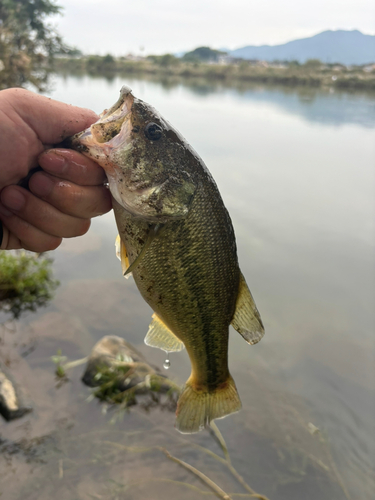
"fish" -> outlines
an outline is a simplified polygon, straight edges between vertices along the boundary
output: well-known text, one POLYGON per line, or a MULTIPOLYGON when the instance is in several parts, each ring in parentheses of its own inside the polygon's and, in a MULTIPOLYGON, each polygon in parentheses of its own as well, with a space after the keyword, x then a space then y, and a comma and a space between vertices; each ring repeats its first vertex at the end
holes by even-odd
POLYGON ((176 352, 186 348, 191 364, 191 373, 179 397, 176 413, 176 428, 182 433, 195 433, 207 427, 212 420, 222 418, 240 410, 241 403, 236 386, 228 367, 229 324, 250 344, 256 344, 264 336, 264 326, 253 298, 239 267, 233 226, 216 184, 204 162, 178 131, 149 104, 134 96, 130 88, 124 85, 117 103, 101 114, 98 121, 72 138, 70 146, 96 161, 106 172, 119 234, 116 249, 125 276, 132 275, 143 298, 154 311, 145 340, 145 344, 170 352, 176 352))

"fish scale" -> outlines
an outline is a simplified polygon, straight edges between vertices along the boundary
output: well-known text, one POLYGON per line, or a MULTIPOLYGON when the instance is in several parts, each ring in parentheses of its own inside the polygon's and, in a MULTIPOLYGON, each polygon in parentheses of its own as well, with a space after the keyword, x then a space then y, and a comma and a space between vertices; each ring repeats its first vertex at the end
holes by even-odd
POLYGON ((123 88, 118 102, 91 127, 72 138, 72 146, 97 161, 106 171, 113 200, 113 206, 120 237, 117 250, 125 276, 131 272, 142 296, 155 312, 145 339, 146 344, 168 351, 178 351, 186 347, 191 363, 192 371, 178 402, 176 427, 183 433, 198 432, 213 419, 223 417, 240 409, 241 405, 237 390, 228 368, 228 335, 230 323, 251 344, 258 342, 264 334, 262 321, 238 264, 234 232, 231 221, 214 180, 202 160, 183 138, 154 108, 133 96, 129 88, 123 88), (112 116, 119 133, 113 136, 112 116))

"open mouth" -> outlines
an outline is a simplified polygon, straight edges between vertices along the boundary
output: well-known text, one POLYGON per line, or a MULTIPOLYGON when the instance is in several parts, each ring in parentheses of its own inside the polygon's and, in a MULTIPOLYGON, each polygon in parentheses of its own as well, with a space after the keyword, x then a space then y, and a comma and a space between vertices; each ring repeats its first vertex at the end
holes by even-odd
POLYGON ((97 158, 100 149, 103 154, 103 148, 108 155, 110 150, 129 143, 131 134, 131 111, 134 99, 130 88, 125 86, 121 88, 119 100, 108 110, 105 110, 100 116, 99 120, 84 131, 73 137, 72 142, 74 148, 97 158))

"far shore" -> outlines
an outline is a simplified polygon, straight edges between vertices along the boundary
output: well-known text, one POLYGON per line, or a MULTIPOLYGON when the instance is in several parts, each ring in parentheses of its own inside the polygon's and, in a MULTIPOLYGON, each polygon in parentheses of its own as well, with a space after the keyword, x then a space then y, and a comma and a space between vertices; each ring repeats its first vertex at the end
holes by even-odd
POLYGON ((136 59, 116 58, 110 55, 100 56, 69 57, 61 57, 55 60, 55 72, 88 74, 95 76, 113 76, 117 74, 140 75, 152 75, 159 78, 174 77, 181 79, 202 78, 213 81, 220 81, 224 84, 246 82, 259 83, 265 85, 281 85, 289 87, 302 86, 316 88, 368 91, 375 91, 375 63, 364 66, 347 67, 339 64, 324 64, 316 60, 309 61, 305 64, 279 62, 269 63, 262 61, 251 61, 239 60, 229 63, 223 63, 185 62, 170 55, 136 59))

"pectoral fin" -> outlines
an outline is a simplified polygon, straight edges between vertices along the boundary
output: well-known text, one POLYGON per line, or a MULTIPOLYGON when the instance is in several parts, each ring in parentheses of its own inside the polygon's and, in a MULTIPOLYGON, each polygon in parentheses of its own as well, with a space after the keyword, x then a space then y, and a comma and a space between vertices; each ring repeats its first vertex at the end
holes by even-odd
POLYGON ((161 231, 164 226, 164 224, 157 224, 151 226, 148 234, 147 239, 143 247, 140 252, 136 258, 132 263, 126 270, 124 274, 125 277, 135 269, 139 264, 143 258, 147 250, 156 237, 160 234, 161 231))
POLYGON ((120 237, 118 234, 115 242, 116 254, 117 257, 121 262, 122 269, 123 275, 127 278, 131 277, 131 273, 126 271, 129 269, 130 265, 125 246, 120 237))
POLYGON ((183 350, 185 346, 182 341, 180 341, 158 316, 154 313, 152 317, 153 318, 151 323, 147 334, 144 340, 145 344, 149 346, 158 348, 163 350, 167 352, 174 352, 183 350))
POLYGON ((260 316, 250 291, 241 272, 240 277, 239 291, 238 293, 235 312, 231 323, 234 329, 238 331, 249 344, 254 344, 260 341, 264 334, 264 327, 260 316))

